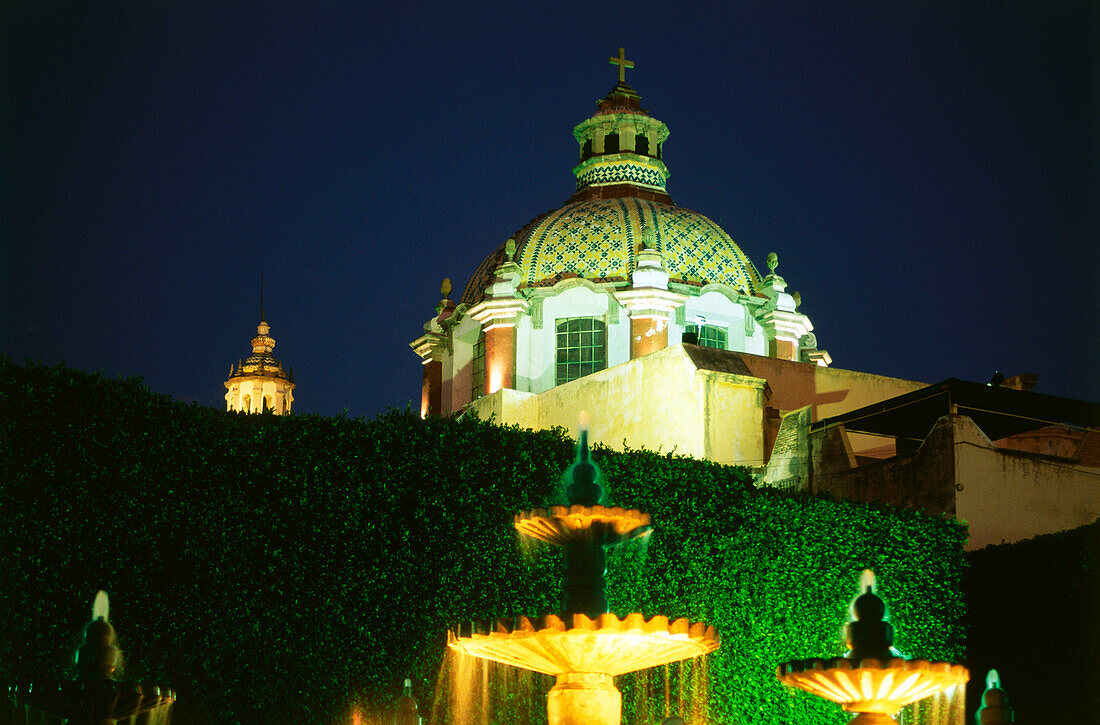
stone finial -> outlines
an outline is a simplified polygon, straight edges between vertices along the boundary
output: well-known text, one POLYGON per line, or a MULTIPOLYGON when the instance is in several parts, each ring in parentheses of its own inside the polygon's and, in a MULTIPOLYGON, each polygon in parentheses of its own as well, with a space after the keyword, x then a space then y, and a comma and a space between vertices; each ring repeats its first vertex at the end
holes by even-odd
POLYGON ((793 291, 791 294, 795 305, 796 311, 798 307, 799 308, 802 302, 802 297, 799 291, 793 291))
POLYGON ((976 718, 980 725, 1011 725, 1014 721, 1014 713, 1008 702, 1007 696, 1001 685, 998 672, 993 668, 988 674, 986 680, 986 689, 982 696, 982 707, 977 711, 976 718))
POLYGON ((514 262, 516 251, 516 244, 514 238, 509 238, 505 244, 505 258, 508 263, 514 262))
POLYGON ((452 290, 452 285, 451 281, 449 277, 445 277, 441 283, 440 292, 444 299, 448 298, 452 290))
POLYGON ((893 643, 893 626, 883 620, 886 613, 885 602, 874 593, 875 580, 874 573, 868 569, 863 572, 860 586, 862 593, 851 603, 855 619, 846 626, 846 634, 850 651, 846 657, 857 662, 866 659, 874 659, 884 662, 893 657, 890 650, 893 643))
POLYGON ((641 249, 656 249, 656 231, 650 226, 646 226, 641 233, 641 249))
POLYGON ((775 275, 778 264, 778 255, 774 252, 769 252, 766 258, 766 263, 770 273, 775 275))
POLYGON ((411 679, 407 678, 404 681, 403 695, 396 702, 395 713, 393 722, 397 725, 420 725, 421 719, 418 710, 418 702, 412 697, 411 679))

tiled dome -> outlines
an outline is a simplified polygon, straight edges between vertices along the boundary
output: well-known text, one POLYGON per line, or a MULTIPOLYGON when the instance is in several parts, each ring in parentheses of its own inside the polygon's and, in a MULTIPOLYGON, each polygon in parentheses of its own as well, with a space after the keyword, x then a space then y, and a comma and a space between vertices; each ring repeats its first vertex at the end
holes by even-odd
MULTIPOLYGON (((536 218, 514 234, 517 249, 515 260, 522 270, 521 287, 548 286, 568 277, 582 277, 594 282, 627 281, 635 266, 635 256, 642 240, 643 230, 654 232, 652 244, 661 251, 672 282, 700 286, 710 283, 722 283, 746 293, 758 291, 761 278, 753 264, 732 239, 716 224, 702 214, 670 204, 629 197, 594 199, 569 204, 536 218)), ((496 268, 505 260, 503 243, 481 263, 464 292, 462 302, 471 305, 481 300, 496 268)))

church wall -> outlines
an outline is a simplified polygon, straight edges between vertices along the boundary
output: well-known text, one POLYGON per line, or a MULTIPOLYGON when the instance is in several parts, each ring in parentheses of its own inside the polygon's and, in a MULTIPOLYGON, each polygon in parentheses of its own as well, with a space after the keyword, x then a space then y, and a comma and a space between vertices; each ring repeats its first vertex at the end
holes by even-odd
POLYGON ((725 327, 727 334, 727 350, 746 351, 745 319, 745 310, 741 305, 734 302, 724 295, 715 291, 709 291, 697 297, 689 297, 684 304, 682 315, 678 314, 675 325, 670 326, 669 343, 671 345, 682 342, 682 334, 686 324, 697 324, 700 316, 705 317, 705 324, 725 327))
POLYGON ((472 318, 465 317, 452 328, 450 349, 447 357, 450 366, 449 385, 444 385, 444 394, 450 401, 449 410, 458 411, 472 399, 471 382, 471 362, 474 348, 481 330, 480 324, 472 318))
MULTIPOLYGON (((766 379, 772 391, 767 404, 783 413, 809 405, 814 422, 926 387, 925 383, 830 367, 825 367, 750 354, 741 357, 752 376, 766 379)), ((884 437, 850 434, 850 441, 855 453, 860 454, 867 450, 879 449, 879 455, 892 455, 893 450, 883 451, 884 437)))
POLYGON ((697 369, 680 346, 656 352, 535 395, 505 389, 477 401, 473 407, 479 417, 538 430, 558 426, 575 431, 580 410, 590 413, 590 440, 621 450, 625 441, 629 447, 678 453, 728 464, 759 465, 763 452, 762 411, 765 382, 751 377, 697 369))
POLYGON ((520 318, 516 324, 515 333, 516 365, 514 390, 529 392, 533 390, 542 370, 541 351, 536 343, 538 336, 542 334, 542 329, 536 329, 534 325, 534 319, 530 314, 520 318))
POLYGON ((705 426, 705 459, 728 465, 762 466, 764 453, 764 433, 761 414, 764 408, 765 381, 751 377, 698 369, 695 375, 697 385, 704 388, 704 406, 701 417, 698 410, 687 413, 703 418, 705 426))
POLYGON ((542 330, 533 330, 528 350, 531 369, 528 375, 531 392, 545 392, 555 386, 556 336, 556 324, 558 320, 574 317, 597 317, 603 319, 607 325, 607 367, 612 367, 630 359, 630 336, 629 323, 623 310, 610 294, 584 286, 575 286, 542 300, 542 330))

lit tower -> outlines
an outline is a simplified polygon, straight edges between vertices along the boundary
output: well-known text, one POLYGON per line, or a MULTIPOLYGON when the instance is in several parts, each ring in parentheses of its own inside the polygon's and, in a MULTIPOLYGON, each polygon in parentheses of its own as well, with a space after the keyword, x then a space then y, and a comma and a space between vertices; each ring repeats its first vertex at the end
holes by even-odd
POLYGON ((257 335, 251 340, 252 354, 235 366, 231 364, 229 377, 225 384, 227 391, 225 397, 227 410, 250 413, 261 413, 267 411, 279 415, 291 412, 294 386, 293 367, 285 370, 273 353, 275 339, 271 336, 263 307, 261 282, 261 320, 257 328, 257 335))

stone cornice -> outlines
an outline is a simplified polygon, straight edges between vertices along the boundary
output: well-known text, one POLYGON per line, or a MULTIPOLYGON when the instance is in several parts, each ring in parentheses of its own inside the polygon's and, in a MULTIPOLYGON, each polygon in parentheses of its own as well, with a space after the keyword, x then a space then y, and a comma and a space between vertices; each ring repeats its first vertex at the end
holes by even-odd
POLYGON ((614 292, 614 297, 628 312, 631 317, 640 317, 648 315, 667 318, 671 312, 684 303, 687 299, 686 295, 668 290, 656 288, 631 288, 614 292))
POLYGON ((419 357, 426 363, 430 361, 440 361, 442 358, 443 336, 437 333, 432 332, 428 332, 409 343, 410 346, 419 357))
POLYGON ((526 310, 529 304, 526 299, 518 298, 501 298, 484 300, 468 310, 467 314, 481 324, 483 328, 495 325, 514 324, 526 310))

